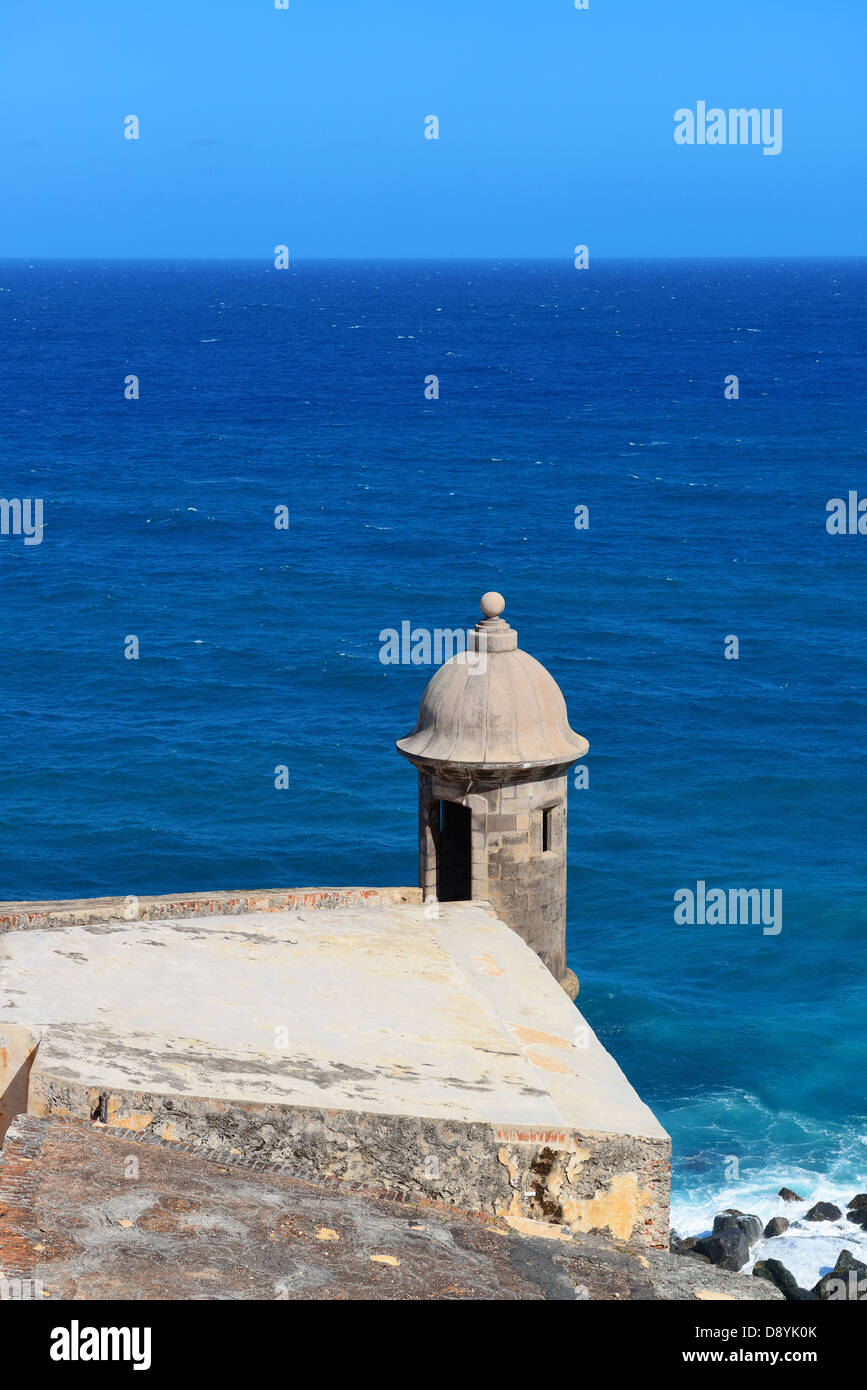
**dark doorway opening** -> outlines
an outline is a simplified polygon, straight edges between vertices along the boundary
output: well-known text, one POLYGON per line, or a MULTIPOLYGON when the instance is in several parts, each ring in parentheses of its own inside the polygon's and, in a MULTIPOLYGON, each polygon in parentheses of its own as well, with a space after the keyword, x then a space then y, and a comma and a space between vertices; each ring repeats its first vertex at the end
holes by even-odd
POLYGON ((471 873, 471 812, 469 808, 449 801, 440 801, 435 811, 435 824, 438 828, 437 839, 437 896, 440 901, 469 900, 472 896, 471 873))

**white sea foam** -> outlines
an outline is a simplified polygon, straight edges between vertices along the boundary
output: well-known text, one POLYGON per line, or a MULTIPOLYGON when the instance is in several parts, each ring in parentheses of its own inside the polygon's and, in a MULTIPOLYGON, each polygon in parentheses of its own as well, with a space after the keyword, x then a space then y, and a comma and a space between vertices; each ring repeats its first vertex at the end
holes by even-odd
POLYGON ((795 1167, 784 1170, 765 1171, 758 1180, 732 1182, 714 1190, 673 1198, 671 1226, 681 1237, 710 1234, 716 1215, 728 1208, 758 1216, 764 1225, 774 1216, 786 1217, 791 1227, 781 1236, 763 1240, 752 1248, 744 1273, 749 1273, 756 1261, 772 1258, 782 1261, 803 1288, 812 1288, 819 1278, 833 1268, 842 1249, 847 1249, 857 1258, 867 1263, 867 1231, 847 1219, 847 1204, 867 1183, 841 1185, 795 1167), (805 1213, 819 1201, 832 1203, 842 1211, 841 1219, 831 1222, 804 1221, 805 1213), (788 1203, 776 1195, 783 1186, 791 1187, 805 1200, 788 1203))

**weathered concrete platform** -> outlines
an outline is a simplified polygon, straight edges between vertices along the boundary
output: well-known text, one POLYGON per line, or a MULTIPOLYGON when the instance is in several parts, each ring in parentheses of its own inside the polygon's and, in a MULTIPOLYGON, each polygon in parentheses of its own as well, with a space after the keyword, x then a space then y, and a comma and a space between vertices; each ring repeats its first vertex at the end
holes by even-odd
POLYGON ((229 1165, 144 1134, 128 1135, 94 1126, 22 1116, 13 1123, 0 1156, 0 1294, 0 1299, 79 1300, 576 1300, 782 1301, 782 1294, 767 1281, 729 1273, 692 1259, 590 1236, 570 1235, 564 1228, 515 1218, 476 1216, 431 1202, 406 1204, 393 1195, 356 1192, 347 1184, 301 1181, 273 1169, 251 1172, 236 1159, 229 1165))
POLYGON ((19 1111, 102 1123, 198 1146, 209 1153, 290 1165, 296 1174, 354 1180, 467 1208, 566 1225, 576 1232, 600 1231, 644 1245, 667 1246, 670 1141, 537 956, 482 904, 442 904, 435 920, 404 890, 379 890, 347 901, 330 894, 323 907, 279 907, 269 895, 240 895, 233 915, 205 915, 206 894, 174 916, 133 899, 136 920, 124 920, 125 905, 20 905, 0 912, 7 928, 0 936, 0 1129, 19 1111))

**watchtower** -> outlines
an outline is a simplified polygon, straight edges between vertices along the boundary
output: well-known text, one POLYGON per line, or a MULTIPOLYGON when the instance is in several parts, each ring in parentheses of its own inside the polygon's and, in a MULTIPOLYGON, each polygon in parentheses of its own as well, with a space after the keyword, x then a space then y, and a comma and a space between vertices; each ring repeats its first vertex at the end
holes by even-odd
POLYGON ((498 592, 488 592, 480 600, 484 619, 477 624, 466 651, 457 654, 436 671, 422 695, 416 727, 395 746, 419 771, 419 878, 426 899, 446 900, 488 899, 500 915, 529 945, 574 998, 567 975, 565 950, 567 771, 588 750, 589 742, 570 728, 563 694, 546 668, 517 646, 517 633, 500 617, 506 602, 498 592))

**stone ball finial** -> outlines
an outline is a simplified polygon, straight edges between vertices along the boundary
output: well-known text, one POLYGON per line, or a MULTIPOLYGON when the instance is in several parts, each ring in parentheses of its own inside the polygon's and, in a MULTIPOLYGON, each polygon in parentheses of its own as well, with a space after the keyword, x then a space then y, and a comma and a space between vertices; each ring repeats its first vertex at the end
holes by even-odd
POLYGON ((490 591, 481 596, 482 615, 467 645, 474 658, 468 661, 461 650, 436 669, 422 695, 415 728, 397 742, 397 749, 420 769, 451 776, 474 770, 505 784, 515 770, 522 775, 535 768, 547 769, 544 779, 560 774, 589 750, 587 740, 570 729, 564 697, 551 674, 528 653, 518 647, 518 634, 500 616, 506 604, 500 592, 490 591))
POLYGON ((486 619, 499 618, 505 607, 505 599, 498 591, 488 591, 482 597, 480 603, 481 610, 486 619))

